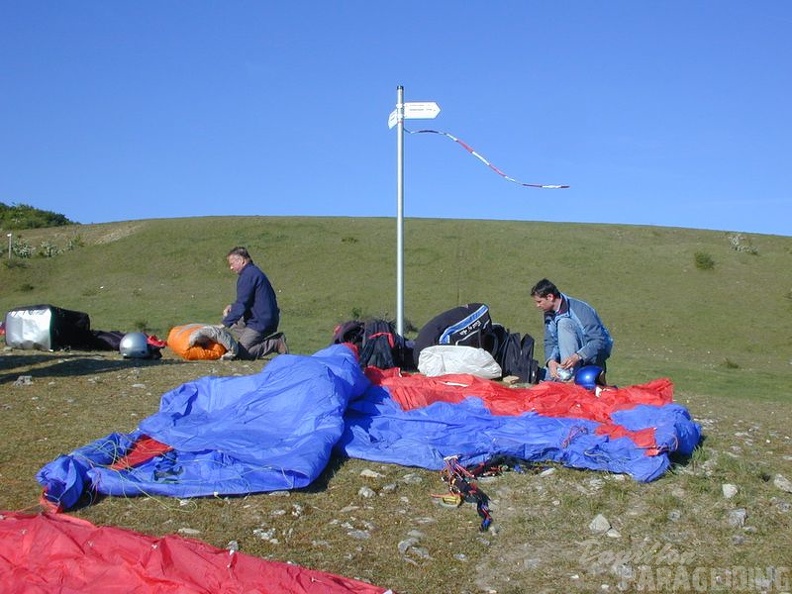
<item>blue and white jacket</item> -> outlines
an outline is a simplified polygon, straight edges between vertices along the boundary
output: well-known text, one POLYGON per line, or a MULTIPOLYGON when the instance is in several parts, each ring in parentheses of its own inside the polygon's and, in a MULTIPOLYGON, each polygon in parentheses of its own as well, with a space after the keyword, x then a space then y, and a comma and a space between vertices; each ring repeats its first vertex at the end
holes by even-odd
POLYGON ((603 363, 611 354, 613 343, 613 339, 594 308, 582 301, 561 293, 562 305, 558 312, 549 312, 545 314, 544 351, 546 361, 554 360, 558 361, 560 357, 557 327, 558 320, 565 317, 573 320, 578 326, 583 345, 577 352, 582 358, 583 364, 603 363))

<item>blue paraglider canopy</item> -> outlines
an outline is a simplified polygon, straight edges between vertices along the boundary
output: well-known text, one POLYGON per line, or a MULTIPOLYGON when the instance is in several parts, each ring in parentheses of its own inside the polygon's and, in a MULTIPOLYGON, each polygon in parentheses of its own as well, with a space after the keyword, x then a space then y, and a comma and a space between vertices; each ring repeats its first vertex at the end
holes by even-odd
MULTIPOLYGON (((43 501, 62 511, 76 506, 85 495, 162 495, 178 497, 243 494, 306 487, 324 471, 334 449, 351 457, 440 470, 445 456, 456 455, 466 464, 480 463, 500 454, 530 461, 553 461, 579 468, 625 473, 640 481, 653 481, 669 468, 671 454, 689 455, 700 441, 700 429, 685 408, 645 389, 640 397, 620 406, 605 406, 605 398, 587 408, 595 413, 573 414, 587 407, 569 405, 564 415, 542 413, 543 389, 535 389, 535 404, 506 414, 483 394, 492 389, 488 380, 460 385, 457 401, 438 401, 410 409, 393 396, 400 379, 374 383, 360 370, 355 353, 345 345, 333 345, 312 355, 279 355, 258 374, 240 377, 204 377, 163 394, 158 411, 142 421, 134 432, 110 434, 46 464, 36 476, 44 488, 43 501)), ((496 398, 532 401, 503 386, 496 398)), ((584 389, 570 385, 574 398, 595 398, 584 389)))

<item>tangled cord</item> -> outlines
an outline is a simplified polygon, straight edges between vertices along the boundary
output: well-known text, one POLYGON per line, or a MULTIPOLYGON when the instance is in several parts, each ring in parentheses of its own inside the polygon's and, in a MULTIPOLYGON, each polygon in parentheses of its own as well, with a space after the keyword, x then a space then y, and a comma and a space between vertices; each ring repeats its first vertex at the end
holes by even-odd
MULTIPOLYGON (((449 493, 440 495, 432 495, 440 500, 442 504, 450 506, 457 507, 466 501, 475 501, 477 512, 482 519, 479 530, 483 532, 488 530, 493 520, 489 510, 489 497, 479 489, 475 480, 477 475, 463 467, 459 462, 458 456, 449 456, 444 458, 445 465, 441 473, 442 480, 448 485, 449 493)), ((477 476, 492 472, 495 467, 486 465, 479 465, 476 470, 481 469, 477 476)))

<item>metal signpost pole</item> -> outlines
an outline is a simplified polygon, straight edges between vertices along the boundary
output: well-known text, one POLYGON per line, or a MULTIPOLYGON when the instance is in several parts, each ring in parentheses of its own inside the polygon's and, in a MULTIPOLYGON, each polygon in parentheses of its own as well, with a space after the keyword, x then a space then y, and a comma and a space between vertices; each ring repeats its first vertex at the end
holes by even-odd
POLYGON ((396 109, 390 113, 388 120, 389 128, 397 127, 397 302, 396 307, 397 311, 396 330, 399 335, 404 336, 404 239, 403 186, 404 176, 403 172, 404 138, 404 119, 434 119, 440 111, 440 107, 434 102, 418 102, 404 103, 404 89, 400 84, 397 88, 397 100, 396 109))
POLYGON ((404 171, 403 161, 404 153, 404 117, 403 88, 400 84, 397 88, 396 118, 397 130, 397 257, 397 286, 396 307, 397 311, 396 326, 397 335, 404 336, 404 322, 403 318, 404 308, 404 264, 403 257, 404 249, 403 242, 404 238, 403 221, 403 204, 404 198, 403 193, 404 171))

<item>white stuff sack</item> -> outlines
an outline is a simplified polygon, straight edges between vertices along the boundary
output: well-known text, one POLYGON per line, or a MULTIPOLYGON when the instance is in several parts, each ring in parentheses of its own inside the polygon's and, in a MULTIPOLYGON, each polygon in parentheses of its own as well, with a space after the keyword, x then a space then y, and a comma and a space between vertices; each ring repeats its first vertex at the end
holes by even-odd
POLYGON ((466 373, 487 379, 493 379, 502 377, 502 370, 491 354, 482 348, 458 345, 434 345, 422 349, 419 355, 418 368, 419 372, 430 377, 451 374, 466 373))
POLYGON ((29 308, 18 308, 8 312, 5 318, 5 341, 8 347, 21 349, 49 351, 53 350, 52 329, 53 320, 52 309, 47 306, 33 306, 29 308))

